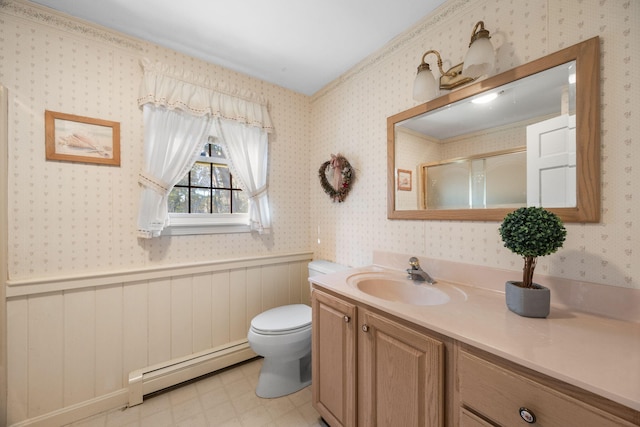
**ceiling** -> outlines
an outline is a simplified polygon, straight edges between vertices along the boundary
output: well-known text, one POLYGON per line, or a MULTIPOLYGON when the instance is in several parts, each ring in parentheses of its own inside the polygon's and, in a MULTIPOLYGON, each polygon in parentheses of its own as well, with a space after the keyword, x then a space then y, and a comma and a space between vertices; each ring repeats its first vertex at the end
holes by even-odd
POLYGON ((420 20, 442 4, 445 0, 182 0, 110 0, 90 1, 68 0, 32 0, 33 2, 118 31, 307 95, 312 95, 420 20))

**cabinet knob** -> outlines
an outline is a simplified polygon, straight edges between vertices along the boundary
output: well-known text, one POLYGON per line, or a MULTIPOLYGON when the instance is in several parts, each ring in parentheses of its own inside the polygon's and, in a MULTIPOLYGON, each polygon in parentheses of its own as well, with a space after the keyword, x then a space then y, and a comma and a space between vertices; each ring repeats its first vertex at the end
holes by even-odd
POLYGON ((343 318, 343 319, 345 323, 349 323, 351 319, 350 318, 349 316, 345 315, 343 318))
POLYGON ((522 408, 519 408, 519 414, 522 419, 526 422, 532 424, 536 422, 536 418, 534 413, 530 410, 524 407, 520 407, 522 408))
POLYGON ((362 327, 362 331, 364 332, 368 332, 369 330, 369 326, 367 324, 363 324, 362 327))

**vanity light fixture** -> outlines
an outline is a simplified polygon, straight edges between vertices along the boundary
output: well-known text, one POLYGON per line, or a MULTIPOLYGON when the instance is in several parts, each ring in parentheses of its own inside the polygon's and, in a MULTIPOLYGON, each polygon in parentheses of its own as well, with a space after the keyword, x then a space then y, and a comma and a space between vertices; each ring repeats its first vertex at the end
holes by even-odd
POLYGON ((490 40, 490 32, 484 28, 484 21, 479 21, 473 28, 469 47, 463 63, 454 66, 445 72, 442 67, 443 62, 439 52, 435 50, 429 50, 423 54, 421 63, 418 67, 413 87, 413 97, 415 101, 425 102, 436 97, 438 93, 438 88, 429 64, 425 62, 426 55, 435 54, 437 58, 437 65, 441 75, 439 85, 439 89, 450 90, 465 84, 472 82, 481 76, 488 74, 493 70, 495 63, 495 53, 490 40))

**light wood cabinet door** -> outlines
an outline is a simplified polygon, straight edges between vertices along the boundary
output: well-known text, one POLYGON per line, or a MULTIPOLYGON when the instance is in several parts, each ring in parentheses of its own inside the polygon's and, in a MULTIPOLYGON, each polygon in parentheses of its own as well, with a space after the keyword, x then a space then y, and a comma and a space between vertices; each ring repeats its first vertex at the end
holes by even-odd
POLYGON ((358 335, 358 425, 362 427, 436 427, 444 425, 444 346, 442 342, 396 322, 366 310, 361 309, 358 317, 360 329, 358 335))
POLYGON ((356 425, 356 341, 357 313, 356 306, 314 289, 312 293, 312 393, 313 405, 323 418, 333 427, 352 427, 356 425))

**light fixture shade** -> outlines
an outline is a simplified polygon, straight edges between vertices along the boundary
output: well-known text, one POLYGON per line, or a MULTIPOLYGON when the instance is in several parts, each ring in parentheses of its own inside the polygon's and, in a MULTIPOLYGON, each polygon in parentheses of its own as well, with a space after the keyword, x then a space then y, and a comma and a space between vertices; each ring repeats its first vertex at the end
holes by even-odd
POLYGON ((418 72, 415 78, 413 86, 413 99, 420 102, 425 102, 436 97, 438 89, 437 86, 436 81, 430 69, 426 68, 419 71, 418 72))
POLYGON ((462 73, 464 75, 475 79, 483 75, 489 74, 494 69, 495 63, 495 54, 493 46, 489 39, 490 38, 481 37, 472 42, 465 57, 462 73))

